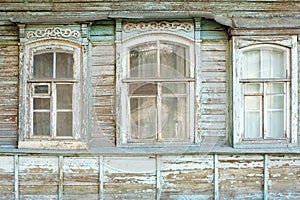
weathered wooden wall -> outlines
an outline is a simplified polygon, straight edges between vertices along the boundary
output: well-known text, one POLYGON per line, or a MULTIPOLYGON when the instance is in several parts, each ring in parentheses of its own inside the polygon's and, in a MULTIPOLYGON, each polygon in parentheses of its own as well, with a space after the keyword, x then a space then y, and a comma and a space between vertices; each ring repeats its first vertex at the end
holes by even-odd
POLYGON ((69 155, 59 155, 43 154, 39 155, 1 154, 0 159, 0 199, 79 199, 207 199, 300 199, 299 185, 300 181, 300 156, 289 154, 284 155, 276 154, 220 155, 216 154, 210 155, 180 155, 176 156, 160 155, 136 156, 117 156, 89 155, 80 157, 69 155))
POLYGON ((300 15, 299 0, 199 0, 195 1, 175 0, 177 1, 169 0, 152 1, 140 0, 129 1, 121 0, 98 0, 88 1, 74 0, 70 1, 62 0, 2 0, 0 10, 1 14, 0 19, 10 19, 11 21, 33 23, 49 22, 54 23, 99 20, 110 18, 154 18, 181 17, 179 18, 204 17, 214 19, 219 22, 234 27, 296 27, 300 25, 299 19, 300 15))
POLYGON ((17 140, 17 134, 18 96, 18 47, 17 43, 18 39, 18 27, 8 22, 0 22, 0 144, 5 146, 13 143, 15 144, 17 140))
POLYGON ((296 150, 291 154, 287 148, 281 155, 276 148, 267 153, 265 149, 254 152, 250 149, 246 150, 232 149, 228 143, 231 136, 228 130, 228 84, 228 76, 229 40, 226 27, 215 22, 234 27, 249 28, 300 27, 300 0, 280 0, 264 1, 258 0, 188 1, 135 1, 95 0, 88 2, 74 0, 70 1, 60 0, 0 0, 0 199, 149 199, 300 199, 300 152, 296 150), (190 150, 185 148, 176 150, 131 148, 115 148, 115 35, 115 21, 111 18, 165 18, 186 18, 203 17, 215 20, 203 20, 201 30, 201 54, 202 80, 201 135, 203 144, 213 144, 213 146, 200 146, 190 150), (92 22, 90 33, 90 64, 92 94, 91 101, 92 120, 90 149, 86 152, 25 151, 16 149, 18 126, 18 53, 18 29, 16 23, 45 24, 65 24, 79 22, 92 22))

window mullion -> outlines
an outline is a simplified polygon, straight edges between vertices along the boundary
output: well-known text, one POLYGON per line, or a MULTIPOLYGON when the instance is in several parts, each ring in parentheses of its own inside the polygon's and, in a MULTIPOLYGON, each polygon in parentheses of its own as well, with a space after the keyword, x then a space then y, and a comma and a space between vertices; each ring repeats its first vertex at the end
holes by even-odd
POLYGON ((157 136, 156 136, 158 141, 160 141, 162 138, 162 123, 161 119, 163 118, 161 116, 162 112, 161 114, 162 108, 161 110, 162 104, 162 96, 161 91, 162 93, 162 88, 161 83, 158 83, 157 86, 158 87, 157 90, 158 90, 157 97, 157 136))
POLYGON ((160 46, 160 42, 158 39, 157 44, 157 76, 160 77, 161 77, 161 73, 160 75, 161 70, 160 67, 161 69, 160 60, 160 49, 161 51, 160 46))
POLYGON ((53 55, 53 77, 55 80, 56 76, 56 52, 54 52, 53 55))
POLYGON ((56 94, 56 84, 52 82, 51 87, 52 91, 51 96, 52 101, 50 102, 52 102, 51 113, 51 137, 54 138, 56 137, 56 126, 57 110, 57 106, 56 106, 57 104, 56 99, 57 101, 56 94))
POLYGON ((266 139, 269 133, 268 132, 267 127, 266 125, 268 124, 267 119, 268 121, 267 114, 267 108, 268 104, 267 106, 266 93, 267 93, 266 90, 267 90, 266 83, 263 83, 263 89, 262 102, 262 106, 263 106, 261 110, 262 114, 262 121, 261 119, 262 127, 262 138, 265 139, 266 139))

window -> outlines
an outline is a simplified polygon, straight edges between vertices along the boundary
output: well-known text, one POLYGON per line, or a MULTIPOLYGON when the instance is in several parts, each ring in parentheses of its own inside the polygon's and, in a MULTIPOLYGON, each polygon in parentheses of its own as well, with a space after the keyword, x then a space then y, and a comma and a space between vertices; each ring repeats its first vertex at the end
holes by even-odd
POLYGON ((191 77, 187 48, 173 42, 158 40, 153 42, 143 43, 128 49, 129 53, 129 59, 127 76, 123 81, 128 91, 128 102, 129 108, 128 117, 130 121, 129 128, 130 132, 128 140, 132 142, 137 141, 167 141, 172 140, 187 141, 189 138, 189 113, 190 85, 193 80, 191 77))
POLYGON ((75 77, 74 68, 74 60, 72 52, 67 52, 56 50, 48 52, 38 52, 33 55, 33 64, 31 67, 31 75, 27 85, 31 88, 30 100, 31 114, 31 128, 30 133, 31 137, 43 137, 58 138, 73 137, 76 116, 74 101, 76 101, 76 91, 78 91, 78 77, 75 77))
POLYGON ((122 51, 121 64, 119 67, 117 79, 117 96, 119 96, 119 120, 118 145, 125 145, 144 144, 158 145, 172 142, 184 144, 190 144, 195 142, 194 118, 195 112, 194 108, 195 88, 196 81, 194 67, 194 41, 171 33, 157 33, 153 34, 151 33, 138 35, 123 41, 120 51, 122 51))
POLYGON ((84 117, 87 117, 85 108, 86 104, 85 97, 83 93, 84 81, 86 70, 84 64, 86 61, 84 50, 85 47, 77 43, 68 42, 60 40, 46 40, 41 42, 37 42, 25 43, 25 47, 21 49, 21 53, 24 57, 20 64, 21 68, 20 77, 20 97, 21 101, 20 110, 20 135, 18 147, 23 148, 54 149, 86 149, 87 136, 85 130, 86 126, 83 122, 84 117))
POLYGON ((258 44, 247 45, 243 46, 243 40, 239 40, 234 44, 239 44, 239 47, 235 46, 236 50, 233 74, 233 120, 235 145, 239 144, 276 143, 283 144, 296 142, 297 131, 297 119, 294 117, 297 112, 297 85, 295 85, 297 78, 297 65, 295 59, 295 51, 293 46, 284 46, 277 44, 258 42, 258 44))

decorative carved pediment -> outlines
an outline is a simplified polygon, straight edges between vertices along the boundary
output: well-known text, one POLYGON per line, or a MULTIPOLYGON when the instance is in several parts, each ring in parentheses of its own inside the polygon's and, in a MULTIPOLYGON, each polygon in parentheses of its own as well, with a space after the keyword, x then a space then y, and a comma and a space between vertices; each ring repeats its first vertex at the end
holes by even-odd
POLYGON ((141 31, 139 32, 154 31, 177 31, 182 30, 188 32, 194 31, 193 30, 193 23, 191 22, 180 22, 174 21, 176 22, 161 21, 159 22, 154 21, 150 22, 145 22, 131 23, 127 23, 123 26, 123 30, 126 32, 141 31))
POLYGON ((65 29, 58 27, 48 27, 48 28, 36 30, 34 31, 29 31, 26 36, 28 39, 39 38, 49 38, 53 39, 66 38, 73 38, 77 39, 80 38, 80 32, 76 30, 69 29, 65 29))

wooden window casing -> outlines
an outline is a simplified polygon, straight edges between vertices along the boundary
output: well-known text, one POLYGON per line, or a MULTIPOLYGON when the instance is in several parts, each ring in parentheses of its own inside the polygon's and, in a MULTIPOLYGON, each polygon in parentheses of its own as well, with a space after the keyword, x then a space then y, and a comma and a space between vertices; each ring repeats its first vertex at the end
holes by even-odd
POLYGON ((21 130, 20 133, 19 148, 56 149, 86 149, 86 137, 82 131, 84 127, 82 122, 83 118, 83 85, 84 87, 83 79, 85 71, 83 65, 86 59, 83 55, 83 51, 81 46, 77 44, 73 44, 61 41, 46 41, 41 43, 33 43, 25 46, 24 55, 24 66, 20 78, 21 82, 20 86, 22 103, 20 111, 24 110, 25 112, 20 121, 21 130))
POLYGON ((255 144, 265 144, 258 147, 267 147, 268 144, 282 146, 288 144, 295 144, 297 141, 297 121, 296 117, 298 112, 297 99, 297 79, 296 45, 296 41, 294 37, 288 39, 284 42, 280 41, 277 45, 276 40, 272 42, 257 39, 256 43, 238 36, 233 38, 233 109, 233 143, 235 147, 246 147, 250 144, 253 148, 255 144))
POLYGON ((122 58, 122 68, 120 76, 121 98, 121 139, 118 144, 125 145, 135 145, 144 144, 159 145, 167 143, 184 144, 191 144, 195 141, 194 118, 195 77, 194 62, 194 43, 174 35, 158 35, 153 35, 138 37, 127 41, 122 44, 122 52, 125 52, 122 58))

